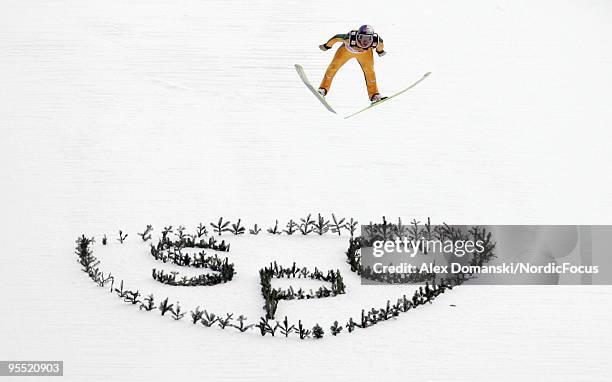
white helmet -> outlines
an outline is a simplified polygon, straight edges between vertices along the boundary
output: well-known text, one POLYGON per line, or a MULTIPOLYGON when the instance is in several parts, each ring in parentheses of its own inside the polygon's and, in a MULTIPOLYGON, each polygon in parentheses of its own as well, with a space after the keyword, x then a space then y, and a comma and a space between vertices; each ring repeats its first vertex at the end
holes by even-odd
POLYGON ((372 46, 374 39, 374 30, 372 26, 368 25, 363 25, 357 30, 356 41, 358 46, 362 48, 366 49, 372 46))
POLYGON ((374 30, 372 26, 368 25, 362 25, 358 30, 358 34, 365 34, 372 35, 374 34, 374 30))

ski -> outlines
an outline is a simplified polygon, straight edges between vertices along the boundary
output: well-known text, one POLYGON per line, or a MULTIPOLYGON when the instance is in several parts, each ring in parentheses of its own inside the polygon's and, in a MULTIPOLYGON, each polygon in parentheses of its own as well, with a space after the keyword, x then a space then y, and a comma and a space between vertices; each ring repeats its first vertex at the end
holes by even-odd
POLYGON ((347 119, 361 113, 365 111, 381 104, 388 101, 393 98, 396 97, 412 88, 421 82, 431 74, 431 72, 427 72, 418 80, 406 88, 392 95, 372 104, 345 117, 344 119, 347 119))
POLYGON ((326 108, 326 109, 335 114, 337 114, 335 110, 328 104, 326 100, 313 86, 308 79, 306 75, 302 66, 298 64, 295 64, 295 68, 299 76, 308 89, 314 94, 317 98, 326 108))

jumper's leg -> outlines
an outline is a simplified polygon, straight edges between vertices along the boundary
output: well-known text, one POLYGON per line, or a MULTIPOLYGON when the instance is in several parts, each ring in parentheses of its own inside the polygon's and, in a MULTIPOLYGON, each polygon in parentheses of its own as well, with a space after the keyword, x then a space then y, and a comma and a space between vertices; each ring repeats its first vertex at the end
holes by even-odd
POLYGON ((374 95, 379 93, 376 81, 376 77, 374 69, 374 59, 372 50, 368 50, 368 51, 358 55, 356 57, 361 67, 364 74, 368 94, 368 98, 371 100, 374 95))
POLYGON ((336 52, 324 75, 323 79, 319 87, 320 88, 325 89, 327 95, 333 79, 338 70, 351 58, 354 56, 353 54, 346 49, 343 44, 336 52))

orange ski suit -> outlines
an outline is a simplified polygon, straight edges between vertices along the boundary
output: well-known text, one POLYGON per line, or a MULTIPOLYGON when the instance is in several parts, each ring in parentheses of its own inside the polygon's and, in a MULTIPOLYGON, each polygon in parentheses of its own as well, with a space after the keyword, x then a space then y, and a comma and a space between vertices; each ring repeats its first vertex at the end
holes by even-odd
POLYGON ((340 42, 344 43, 338 49, 335 54, 325 73, 319 88, 323 88, 328 93, 333 79, 338 70, 351 58, 356 58, 361 67, 365 78, 369 100, 375 95, 379 93, 376 81, 376 76, 374 70, 374 66, 373 49, 380 55, 384 52, 384 46, 381 38, 375 48, 372 47, 365 49, 349 45, 349 35, 345 34, 339 34, 328 40, 323 46, 329 50, 335 43, 340 42))

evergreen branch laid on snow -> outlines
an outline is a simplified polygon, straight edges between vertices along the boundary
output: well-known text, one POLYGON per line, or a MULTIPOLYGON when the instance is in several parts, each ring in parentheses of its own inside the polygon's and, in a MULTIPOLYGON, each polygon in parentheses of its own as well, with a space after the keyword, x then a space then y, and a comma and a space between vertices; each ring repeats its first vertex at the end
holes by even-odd
POLYGON ((164 229, 162 231, 162 237, 161 241, 164 242, 169 239, 168 235, 173 232, 173 227, 171 226, 167 226, 169 227, 164 227, 164 229))
POLYGON ((351 218, 349 222, 345 223, 345 225, 344 227, 349 231, 351 238, 354 237, 354 234, 357 228, 358 222, 352 218, 351 218))
POLYGON ((152 225, 147 225, 145 230, 141 233, 137 233, 142 239, 145 242, 151 239, 151 234, 150 234, 153 230, 153 229, 152 225))
POLYGON ((275 221, 275 226, 272 228, 268 228, 267 231, 268 232, 272 234, 276 234, 280 235, 282 232, 278 227, 278 220, 275 221))
POLYGON ((104 273, 98 271, 98 268, 95 268, 95 274, 94 278, 90 273, 90 277, 96 281, 100 287, 104 287, 108 282, 113 282, 114 278, 110 272, 107 277, 104 277, 104 273))
POLYGON ((245 233, 245 227, 241 226, 241 219, 238 219, 237 223, 231 225, 231 230, 229 231, 235 235, 240 235, 245 233))
POLYGON ((182 312, 181 309, 179 302, 177 300, 176 305, 176 306, 174 309, 170 308, 170 310, 172 314, 173 319, 178 321, 179 320, 183 318, 186 314, 187 313, 182 312))
POLYGON ((286 315, 285 317, 281 324, 278 325, 281 333, 282 334, 286 337, 288 337, 290 333, 291 333, 295 330, 295 326, 293 325, 289 325, 288 320, 286 315))
POLYGON ((99 262, 89 247, 95 242, 95 238, 86 238, 84 234, 76 240, 77 247, 75 252, 78 257, 78 263, 83 267, 82 270, 89 274, 93 268, 97 266, 99 262))
POLYGON ((299 320, 298 323, 297 332, 299 335, 300 339, 304 339, 309 337, 311 332, 310 330, 305 328, 302 324, 301 320, 299 320))
POLYGON ((338 220, 332 212, 332 217, 333 223, 331 226, 331 231, 338 234, 338 236, 341 236, 341 230, 346 227, 345 226, 345 218, 342 218, 338 220))
POLYGON ((206 227, 200 222, 196 230, 196 234, 198 239, 199 239, 207 235, 208 233, 206 227))
POLYGON ((351 333, 355 330, 356 325, 352 317, 350 317, 348 323, 347 321, 346 327, 348 332, 351 333))
MULTIPOLYGON (((408 230, 408 235, 416 240, 421 239, 422 237, 422 230, 419 225, 421 223, 415 219, 413 219, 410 224, 411 224, 409 229, 408 230)), ((400 222, 401 224, 401 219, 400 222)), ((402 236, 397 236, 400 237, 402 236)))
POLYGON ((334 323, 331 327, 330 325, 330 330, 333 336, 335 336, 340 333, 343 329, 343 327, 338 325, 338 321, 334 321, 334 323))
POLYGON ((120 298, 124 299, 127 295, 123 288, 124 283, 122 279, 120 285, 120 289, 115 288, 114 290, 120 298))
POLYGON ((220 217, 217 224, 211 222, 210 224, 214 229, 214 230, 219 236, 223 234, 222 233, 230 230, 231 229, 227 228, 230 223, 229 221, 223 222, 223 218, 221 217, 220 217))
POLYGON ((214 323, 218 321, 218 317, 213 313, 209 313, 205 310, 204 309, 204 314, 202 318, 201 317, 201 321, 204 326, 211 327, 214 323))
POLYGON ((259 323, 260 324, 254 325, 260 329, 260 333, 263 337, 264 336, 269 333, 270 335, 274 337, 275 333, 279 326, 278 322, 276 322, 274 326, 272 325, 267 317, 261 317, 259 323))
POLYGON ((301 221, 300 227, 300 231, 303 235, 307 235, 312 232, 313 232, 313 228, 312 227, 315 223, 315 221, 311 219, 311 214, 307 214, 309 215, 305 218, 300 219, 301 221))
POLYGON ((178 240, 178 243, 183 244, 184 244, 185 240, 187 236, 185 232, 186 228, 185 226, 179 225, 179 226, 176 231, 176 236, 178 240))
POLYGON ((231 325, 231 323, 233 319, 233 314, 226 313, 226 318, 221 319, 220 317, 217 321, 218 324, 221 329, 225 329, 227 326, 231 325))
POLYGON ((140 297, 140 293, 138 290, 134 292, 135 291, 126 290, 125 292, 125 296, 123 300, 132 304, 135 305, 142 302, 137 298, 140 297))
POLYGON ((168 298, 167 298, 161 302, 158 308, 160 311, 162 316, 164 316, 169 311, 173 313, 173 308, 174 304, 168 304, 168 298))
POLYGON ((235 328, 241 332, 245 332, 249 330, 255 326, 254 324, 245 325, 244 323, 247 319, 247 317, 243 315, 240 315, 236 321, 240 324, 238 325, 233 325, 235 324, 230 325, 230 326, 235 328))
POLYGON ((154 310, 156 307, 154 302, 154 298, 153 294, 150 294, 143 300, 147 303, 142 303, 139 308, 140 310, 144 310, 149 311, 154 310))
POLYGON ((190 311, 190 312, 192 319, 192 323, 195 324, 196 324, 201 321, 204 312, 199 309, 199 306, 197 306, 195 310, 196 311, 190 311))
POLYGON ((119 230, 119 238, 117 239, 121 244, 124 243, 125 239, 128 237, 128 234, 123 234, 122 230, 119 230))
POLYGON ((294 233, 299 229, 299 225, 292 219, 287 223, 286 227, 288 228, 283 231, 284 232, 288 235, 292 235, 294 233))
POLYGON ((325 220, 319 212, 318 217, 318 218, 314 225, 314 230, 318 235, 322 235, 326 233, 329 229, 329 220, 325 220))
POLYGON ((260 231, 261 233, 261 228, 259 228, 257 224, 254 224, 254 225, 253 229, 249 229, 249 233, 252 235, 258 235, 260 231))

